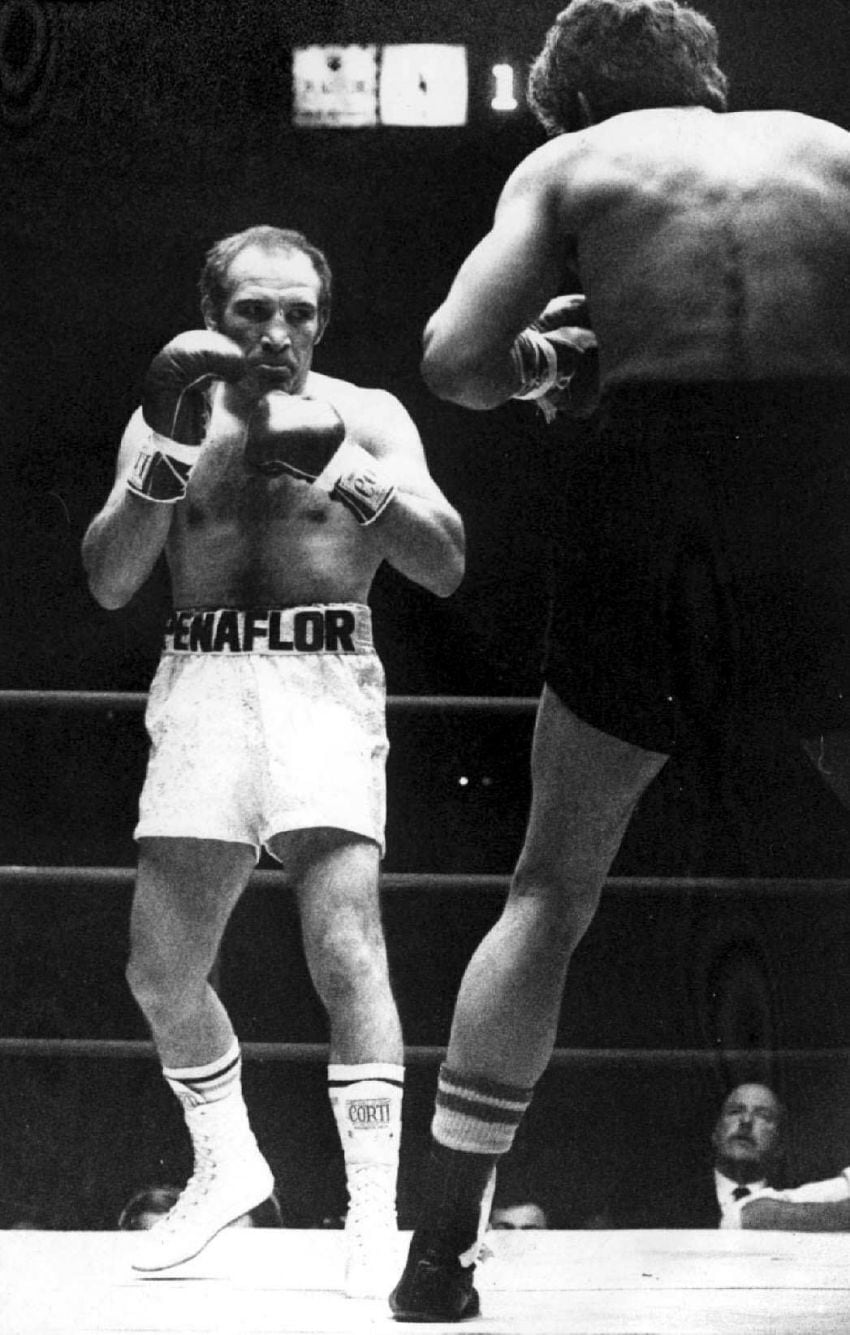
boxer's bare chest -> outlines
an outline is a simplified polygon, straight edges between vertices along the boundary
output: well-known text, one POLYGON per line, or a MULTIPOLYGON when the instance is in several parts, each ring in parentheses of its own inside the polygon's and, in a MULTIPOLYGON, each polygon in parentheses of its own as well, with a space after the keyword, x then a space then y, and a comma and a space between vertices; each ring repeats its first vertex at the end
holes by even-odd
POLYGON ((176 605, 250 605, 331 600, 365 600, 380 557, 371 534, 356 525, 349 513, 320 486, 284 474, 268 478, 247 467, 244 460, 244 431, 222 432, 209 440, 194 471, 185 503, 176 516, 167 551, 176 605))

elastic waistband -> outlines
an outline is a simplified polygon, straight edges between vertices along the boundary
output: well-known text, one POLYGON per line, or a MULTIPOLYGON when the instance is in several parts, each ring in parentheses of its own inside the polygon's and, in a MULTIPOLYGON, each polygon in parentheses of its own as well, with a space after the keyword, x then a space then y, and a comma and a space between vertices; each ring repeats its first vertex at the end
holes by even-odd
POLYGON ((282 654, 356 654, 373 652, 370 608, 360 604, 320 605, 279 608, 249 609, 191 609, 175 610, 166 624, 162 652, 172 654, 226 654, 241 653, 282 654))

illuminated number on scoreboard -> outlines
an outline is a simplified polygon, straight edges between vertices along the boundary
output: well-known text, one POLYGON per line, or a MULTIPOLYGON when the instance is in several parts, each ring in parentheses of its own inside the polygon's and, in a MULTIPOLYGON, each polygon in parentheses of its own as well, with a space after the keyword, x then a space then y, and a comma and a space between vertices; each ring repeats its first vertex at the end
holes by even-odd
POLYGON ((491 102, 491 109, 498 111, 514 111, 517 106, 517 100, 514 94, 514 74, 513 67, 506 63, 494 64, 492 71, 495 85, 495 92, 491 102))

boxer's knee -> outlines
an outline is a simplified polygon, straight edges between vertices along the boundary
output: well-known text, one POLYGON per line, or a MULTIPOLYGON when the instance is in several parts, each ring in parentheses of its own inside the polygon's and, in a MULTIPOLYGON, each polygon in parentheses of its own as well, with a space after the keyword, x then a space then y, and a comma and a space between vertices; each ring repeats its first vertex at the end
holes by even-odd
POLYGON ((330 1016, 343 1020, 347 1014, 364 1007, 376 1006, 391 996, 386 952, 382 936, 377 936, 369 926, 350 920, 345 924, 331 925, 314 940, 309 955, 312 962, 311 970, 316 988, 330 1016))
POLYGON ((594 867, 573 867, 565 860, 524 849, 513 876, 506 910, 521 913, 527 932, 537 936, 540 950, 551 949, 558 954, 574 949, 589 927, 597 911, 606 871, 601 865, 594 867))

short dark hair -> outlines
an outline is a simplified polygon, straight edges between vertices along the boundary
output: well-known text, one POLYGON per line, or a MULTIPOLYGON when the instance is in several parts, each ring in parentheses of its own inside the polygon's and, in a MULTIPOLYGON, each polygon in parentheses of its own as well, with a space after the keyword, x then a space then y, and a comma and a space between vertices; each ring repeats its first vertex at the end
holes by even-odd
POLYGON ((257 246, 270 253, 275 251, 303 253, 311 262, 319 279, 318 314, 324 327, 330 316, 332 293, 332 274, 326 256, 299 231, 267 225, 257 225, 219 239, 207 252, 199 283, 203 311, 217 319, 221 317, 229 292, 229 271, 232 263, 239 253, 250 246, 257 246))
POLYGON ((716 111, 726 110, 728 81, 718 64, 719 42, 716 29, 702 14, 673 0, 575 0, 559 14, 546 34, 545 43, 530 69, 527 93, 532 110, 549 135, 582 128, 576 121, 576 96, 580 92, 587 98, 594 120, 599 121, 627 111, 664 106, 701 105, 716 111))

